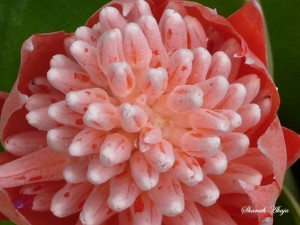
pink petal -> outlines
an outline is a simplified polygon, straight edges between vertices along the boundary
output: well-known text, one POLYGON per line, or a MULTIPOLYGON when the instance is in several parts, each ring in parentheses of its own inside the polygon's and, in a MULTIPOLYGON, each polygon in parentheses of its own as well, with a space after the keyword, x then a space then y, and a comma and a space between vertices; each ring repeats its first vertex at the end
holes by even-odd
POLYGON ((163 44, 159 29, 157 22, 155 18, 151 16, 144 16, 139 19, 138 24, 143 32, 148 42, 149 47, 152 51, 152 58, 150 63, 151 67, 155 68, 160 66, 164 67, 167 65, 168 55, 164 45, 163 44))
POLYGON ((106 134, 102 131, 96 130, 92 128, 87 127, 78 133, 73 139, 68 149, 70 155, 73 156, 83 156, 99 152, 100 147, 102 144, 105 138, 106 134))
POLYGON ((116 213, 116 212, 110 209, 107 204, 108 197, 109 191, 109 187, 106 183, 105 185, 98 186, 94 186, 94 187, 91 193, 84 204, 83 208, 80 214, 80 219, 83 224, 88 225, 98 225, 105 221, 109 218, 116 213))
POLYGON ((283 128, 283 131, 286 145, 287 153, 287 167, 289 167, 297 161, 300 157, 300 136, 296 133, 286 128, 283 128))
POLYGON ((83 205, 92 189, 93 186, 89 183, 88 182, 84 182, 82 183, 76 184, 72 184, 68 183, 54 195, 54 196, 51 203, 51 210, 54 215, 60 218, 61 218, 74 214, 82 210, 83 205))
POLYGON ((192 70, 193 54, 191 50, 182 48, 177 50, 176 50, 171 54, 168 65, 167 69, 169 77, 168 81, 168 85, 167 92, 171 92, 173 88, 179 85, 184 85, 187 81, 190 74, 192 70))
POLYGON ((259 58, 267 66, 267 52, 266 45, 265 28, 265 24, 263 15, 262 10, 260 6, 256 0, 247 3, 241 8, 236 12, 228 18, 228 20, 242 36, 245 40, 251 49, 259 58))
POLYGON ((229 88, 229 84, 226 78, 222 76, 216 76, 201 82, 196 85, 202 90, 204 95, 203 100, 204 100, 203 104, 203 108, 211 109, 215 108, 218 103, 220 103, 226 94, 229 88))
POLYGON ((100 161, 103 165, 108 166, 112 166, 126 161, 130 158, 132 149, 133 149, 131 142, 129 141, 127 137, 119 133, 111 133, 113 134, 108 134, 101 146, 100 149, 100 161))
POLYGON ((118 29, 112 29, 114 30, 109 30, 102 35, 99 39, 97 44, 98 58, 98 62, 103 72, 106 73, 107 68, 108 68, 112 63, 117 62, 125 61, 125 59, 123 47, 123 39, 121 31, 118 29))
POLYGON ((218 188, 214 182, 206 176, 204 176, 204 179, 200 182, 193 186, 182 185, 182 187, 185 197, 186 200, 192 201, 200 204, 207 207, 212 205, 215 204, 219 197, 220 196, 220 192, 218 188))
POLYGON ((194 57, 193 60, 192 70, 190 75, 188 79, 188 83, 191 84, 192 84, 204 81, 206 79, 207 73, 211 63, 211 56, 209 52, 205 48, 199 47, 193 50, 194 57))
POLYGON ((126 20, 124 18, 116 8, 108 6, 102 9, 99 15, 99 20, 101 25, 101 29, 104 33, 107 30, 117 28, 121 30, 123 29, 126 24, 126 20))
POLYGON ((80 26, 82 27, 78 27, 75 32, 75 35, 77 39, 81 40, 95 44, 96 44, 96 42, 98 38, 97 32, 92 29, 85 26, 80 26))
POLYGON ((109 96, 106 91, 100 88, 90 88, 92 89, 87 89, 78 91, 74 91, 68 92, 68 93, 65 98, 66 100, 67 105, 72 109, 77 112, 82 113, 86 112, 87 109, 90 104, 95 103, 108 103, 109 101, 109 96))
POLYGON ((64 169, 63 174, 65 181, 69 183, 76 184, 81 183, 87 180, 87 175, 88 165, 91 159, 88 157, 82 157, 78 158, 74 158, 70 160, 64 169))
POLYGON ((166 9, 163 14, 160 20, 159 25, 160 30, 164 44, 165 45, 168 52, 169 53, 171 53, 179 49, 183 48, 187 48, 187 29, 184 21, 181 15, 175 11, 171 9, 166 9))
POLYGON ((198 209, 195 203, 190 201, 186 201, 185 206, 185 210, 180 214, 176 216, 172 217, 164 217, 164 224, 169 225, 203 225, 202 219, 198 209))
POLYGON ((166 140, 162 140, 161 142, 154 145, 152 147, 149 151, 145 152, 145 155, 148 162, 155 170, 162 173, 167 171, 174 165, 175 159, 173 148, 172 144, 166 140))
POLYGON ((142 225, 140 224, 147 225, 161 225, 162 221, 162 214, 161 212, 154 203, 146 194, 143 194, 139 196, 131 207, 130 210, 132 216, 133 222, 134 225, 142 225))
POLYGON ((155 204, 161 211, 163 215, 170 216, 174 216, 179 214, 183 212, 184 210, 184 194, 182 190, 181 186, 178 180, 167 174, 166 175, 162 175, 160 178, 159 184, 155 187, 149 191, 149 195, 152 200, 153 200, 155 204))
POLYGON ((174 165, 171 170, 172 175, 182 182, 190 186, 196 185, 198 183, 202 181, 203 177, 202 169, 194 157, 190 157, 180 151, 175 151, 175 161, 174 165))
POLYGON ((80 130, 77 128, 69 126, 61 126, 56 128, 55 128, 48 131, 47 134, 47 143, 50 148, 54 150, 67 152, 68 148, 72 141, 74 137, 78 134, 80 130))
POLYGON ((226 78, 228 78, 231 71, 231 62, 229 58, 225 53, 221 51, 216 51, 212 56, 210 67, 207 76, 209 77, 207 78, 218 76, 222 76, 226 78))
POLYGON ((124 52, 126 60, 133 69, 133 70, 136 69, 143 70, 148 67, 152 57, 152 52, 148 44, 148 42, 145 36, 140 28, 137 24, 133 23, 129 23, 124 27, 123 34, 124 38, 123 40, 124 52))
POLYGON ((258 149, 269 159, 270 159, 273 164, 274 178, 274 180, 280 188, 282 185, 287 164, 287 159, 285 141, 284 136, 281 125, 277 116, 273 121, 270 126, 267 130, 259 139, 257 145, 258 145, 258 149))
POLYGON ((25 184, 38 182, 45 181, 50 181, 59 180, 63 179, 62 172, 67 158, 67 154, 54 151, 47 148, 42 149, 7 163, 0 166, 0 172, 1 170, 0 179, 0 187, 11 187, 20 186, 25 184))
POLYGON ((106 166, 101 163, 97 157, 94 157, 90 162, 88 166, 87 177, 87 178, 92 184, 99 185, 104 183, 109 180, 113 177, 119 174, 123 173, 126 167, 126 163, 119 164, 112 166, 106 166))
POLYGON ((7 138, 3 144, 6 151, 7 151, 17 156, 21 156, 26 155, 39 149, 46 146, 47 145, 46 138, 46 132, 38 131, 27 131, 29 132, 24 132, 19 134, 13 135, 7 138))
POLYGON ((110 192, 109 197, 107 201, 110 208, 115 211, 119 212, 123 211, 131 206, 135 201, 137 197, 141 192, 141 191, 135 184, 134 180, 133 180, 129 171, 124 172, 124 173, 114 177, 110 180, 110 192))
POLYGON ((130 162, 131 174, 137 186, 144 191, 150 190, 151 189, 156 186, 159 180, 159 172, 156 171, 147 161, 143 153, 142 153, 138 151, 131 156, 130 162))
POLYGON ((99 130, 106 131, 112 130, 114 128, 118 127, 119 123, 119 115, 117 109, 113 104, 104 102, 99 102, 101 103, 92 103, 88 106, 83 118, 84 124, 88 126, 89 127, 99 130))

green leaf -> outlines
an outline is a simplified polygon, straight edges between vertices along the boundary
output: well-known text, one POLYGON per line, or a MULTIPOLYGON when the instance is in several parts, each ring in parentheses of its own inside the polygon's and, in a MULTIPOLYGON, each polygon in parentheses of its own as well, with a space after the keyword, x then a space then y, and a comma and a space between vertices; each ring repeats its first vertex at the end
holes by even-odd
POLYGON ((13 222, 7 221, 0 221, 0 225, 15 225, 13 222))
POLYGON ((99 8, 107 1, 81 1, 75 0, 71 1, 59 0, 44 1, 34 0, 11 0, 7 1, 0 1, 0 43, 0 74, 0 90, 10 91, 17 76, 20 60, 20 50, 23 42, 33 34, 40 33, 48 33, 60 30, 64 30, 67 32, 74 32, 77 27, 84 25, 87 19, 99 8))
POLYGON ((274 216, 274 225, 289 224, 300 224, 300 208, 299 204, 287 187, 284 187, 282 193, 279 198, 276 205, 282 209, 287 209, 290 211, 287 213, 282 214, 284 215, 280 215, 280 213, 275 213, 274 216))
POLYGON ((300 122, 299 117, 300 113, 300 109, 299 105, 300 101, 300 93, 299 89, 300 85, 300 78, 299 73, 300 69, 300 65, 298 61, 300 48, 300 31, 299 27, 300 15, 299 11, 300 5, 300 0, 294 0, 284 1, 278 0, 262 0, 261 2, 265 15, 268 27, 274 62, 274 74, 276 83, 278 87, 281 98, 281 104, 279 114, 282 124, 300 133, 300 122))

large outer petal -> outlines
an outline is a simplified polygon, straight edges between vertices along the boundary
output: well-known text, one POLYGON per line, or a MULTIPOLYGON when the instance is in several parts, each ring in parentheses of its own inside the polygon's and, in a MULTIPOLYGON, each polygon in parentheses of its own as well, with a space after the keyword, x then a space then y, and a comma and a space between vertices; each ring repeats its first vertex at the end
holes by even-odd
POLYGON ((258 57, 266 66, 267 64, 267 51, 266 46, 265 27, 263 14, 260 6, 256 0, 252 0, 246 4, 227 19, 233 25, 240 35, 244 38, 247 43, 249 47, 258 57))
MULTIPOLYGON (((281 125, 278 118, 276 117, 267 130, 258 140, 258 149, 269 159, 270 159, 273 165, 273 171, 274 173, 273 182, 264 186, 254 187, 242 182, 241 181, 241 185, 249 197, 255 209, 262 209, 265 207, 268 209, 275 205, 277 199, 282 189, 283 181, 286 169, 286 164, 287 160, 286 149, 285 143, 284 136, 281 125)), ((257 213, 259 225, 263 222, 267 224, 272 224, 273 219, 272 213, 268 212, 264 213, 257 213)))
POLYGON ((288 128, 283 128, 284 135, 286 144, 287 152, 287 167, 289 167, 295 163, 300 157, 300 135, 291 130, 287 129, 288 128))
POLYGON ((1 115, 2 108, 4 104, 4 103, 7 98, 9 94, 10 93, 2 92, 0 90, 0 113, 1 115))
POLYGON ((41 76, 46 76, 48 70, 50 66, 49 62, 53 55, 65 52, 63 41, 68 35, 63 32, 55 32, 57 33, 45 34, 38 34, 32 36, 24 42, 21 52, 21 63, 18 78, 10 94, 4 104, 1 115, 0 129, 1 141, 3 142, 8 136, 28 130, 33 129, 27 122, 25 118, 27 111, 23 106, 27 97, 30 93, 28 87, 29 82, 36 77, 41 76))

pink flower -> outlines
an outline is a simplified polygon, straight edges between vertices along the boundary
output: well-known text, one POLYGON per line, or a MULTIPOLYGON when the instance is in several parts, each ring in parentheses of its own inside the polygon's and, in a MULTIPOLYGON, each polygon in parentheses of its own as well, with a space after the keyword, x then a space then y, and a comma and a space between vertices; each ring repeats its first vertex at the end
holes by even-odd
POLYGON ((1 116, 1 139, 6 152, 0 155, 0 212, 19 225, 64 224, 73 225, 138 224, 152 225, 215 224, 272 224, 272 212, 242 214, 241 210, 245 205, 257 209, 274 206, 281 190, 285 171, 299 156, 300 140, 298 135, 282 127, 276 115, 279 104, 278 92, 267 70, 266 44, 261 10, 256 1, 249 2, 227 20, 213 10, 192 2, 144 0, 122 1, 115 0, 96 12, 83 27, 78 28, 74 34, 56 33, 34 35, 25 42, 22 49, 22 61, 18 79, 8 98, 5 93, 0 94, 1 101, 5 100, 1 116))

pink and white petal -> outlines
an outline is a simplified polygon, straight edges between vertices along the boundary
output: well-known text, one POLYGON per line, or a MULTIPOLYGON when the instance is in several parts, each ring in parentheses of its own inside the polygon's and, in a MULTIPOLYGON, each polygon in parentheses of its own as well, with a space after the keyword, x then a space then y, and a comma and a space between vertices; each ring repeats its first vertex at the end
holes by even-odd
POLYGON ((129 208, 135 201, 137 197, 141 192, 141 191, 136 185, 129 171, 125 171, 125 172, 117 176, 113 177, 110 181, 110 192, 109 197, 107 201, 108 204, 111 209, 118 212, 124 211, 124 210, 129 208))
POLYGON ((110 209, 107 203, 109 192, 109 187, 108 183, 103 185, 95 186, 84 204, 82 210, 80 214, 80 220, 83 224, 88 225, 97 225, 101 224, 116 213, 116 212, 110 209))
POLYGON ((88 182, 84 182, 82 183, 76 184, 72 184, 68 183, 61 189, 57 192, 56 193, 52 199, 51 206, 51 212, 56 216, 60 218, 62 218, 76 213, 80 211, 81 211, 82 207, 83 207, 84 203, 92 190, 93 186, 89 183, 88 182))
POLYGON ((184 185, 183 183, 182 188, 186 200, 193 201, 198 203, 206 207, 210 206, 216 203, 220 195, 220 192, 217 186, 211 179, 204 175, 204 179, 200 182, 193 186, 184 185))
POLYGON ((5 150, 17 156, 23 156, 35 151, 46 146, 47 145, 46 136, 46 132, 40 131, 27 131, 29 132, 25 132, 18 134, 13 135, 7 138, 3 144, 5 150))
POLYGON ((52 181, 59 180, 63 179, 63 174, 62 172, 66 162, 68 156, 64 153, 53 151, 48 148, 44 148, 39 150, 15 160, 7 163, 0 166, 0 187, 13 187, 20 186, 26 184, 45 181, 52 181))
POLYGON ((161 225, 162 221, 162 214, 161 212, 154 203, 147 195, 148 194, 141 194, 130 208, 130 211, 132 216, 133 224, 136 225, 142 225, 140 224, 147 225, 161 225))
POLYGON ((174 178, 169 174, 164 174, 160 176, 159 184, 148 192, 150 198, 161 211, 163 215, 168 216, 174 216, 179 214, 183 212, 184 210, 185 205, 184 200, 184 194, 181 187, 180 182, 175 178, 174 178))

